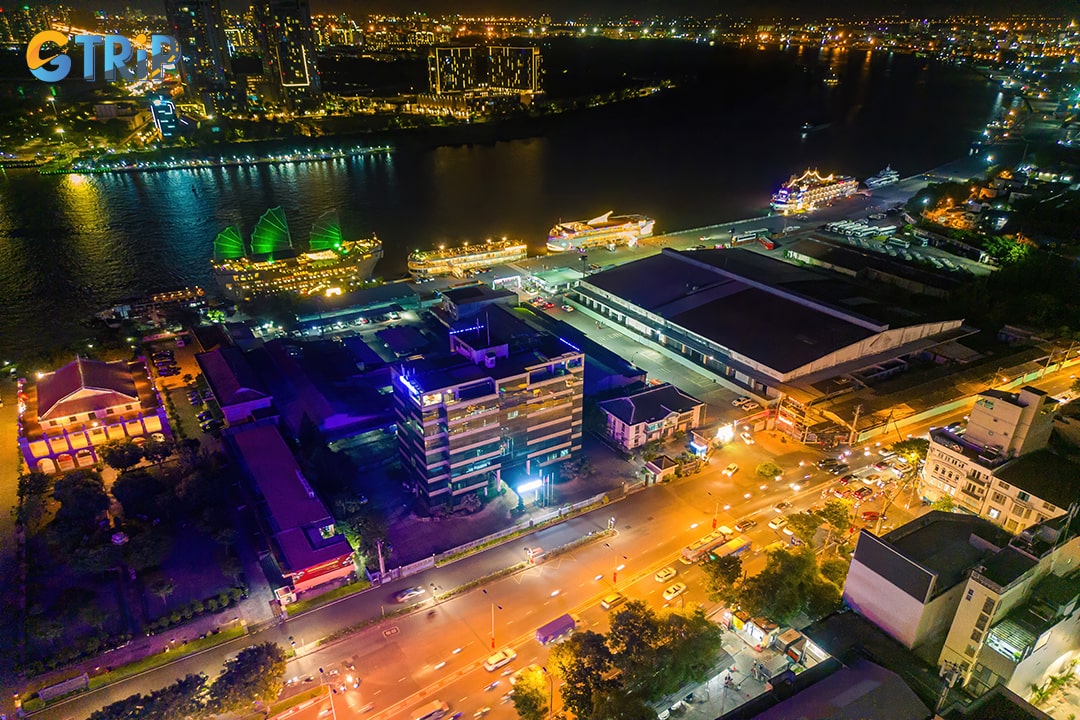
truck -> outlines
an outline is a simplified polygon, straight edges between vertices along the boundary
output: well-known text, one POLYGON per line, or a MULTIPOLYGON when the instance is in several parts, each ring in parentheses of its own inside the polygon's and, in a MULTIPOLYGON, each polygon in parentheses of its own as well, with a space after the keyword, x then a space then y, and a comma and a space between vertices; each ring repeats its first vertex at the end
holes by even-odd
POLYGON ((542 646, 559 640, 573 633, 576 628, 579 621, 576 617, 570 614, 565 614, 548 623, 537 629, 536 634, 536 639, 542 646))
POLYGON ((412 720, 439 720, 444 717, 449 710, 449 706, 444 702, 436 700, 429 703, 415 710, 412 715, 412 720))

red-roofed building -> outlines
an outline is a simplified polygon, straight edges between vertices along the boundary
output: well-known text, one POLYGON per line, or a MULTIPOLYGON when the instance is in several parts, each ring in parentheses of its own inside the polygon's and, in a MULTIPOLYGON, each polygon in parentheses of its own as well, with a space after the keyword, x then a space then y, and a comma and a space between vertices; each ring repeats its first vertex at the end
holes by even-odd
POLYGON ((300 593, 336 579, 343 578, 355 571, 351 548, 344 536, 336 533, 334 521, 309 484, 277 428, 272 425, 254 425, 228 436, 234 451, 244 468, 260 501, 261 515, 274 557, 285 581, 290 584, 294 593, 300 593))
POLYGON ((273 405, 273 398, 244 355, 243 351, 236 347, 228 346, 196 355, 196 360, 229 425, 234 425, 259 417, 265 417, 273 405))
POLYGON ((164 408, 142 362, 106 362, 77 358, 58 370, 40 375, 33 386, 20 380, 19 443, 28 466, 32 469, 50 472, 94 465, 98 460, 94 447, 112 441, 133 439, 138 442, 145 437, 160 434, 162 438, 170 433, 164 408))

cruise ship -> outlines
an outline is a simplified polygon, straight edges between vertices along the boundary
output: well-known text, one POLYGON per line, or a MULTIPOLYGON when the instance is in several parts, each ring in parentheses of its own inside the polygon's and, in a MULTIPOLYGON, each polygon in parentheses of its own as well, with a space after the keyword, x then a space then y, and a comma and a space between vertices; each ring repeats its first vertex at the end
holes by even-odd
POLYGON ((488 240, 484 243, 472 245, 466 243, 460 246, 449 247, 441 246, 436 250, 424 251, 417 250, 410 254, 407 265, 411 275, 418 280, 444 276, 466 277, 474 271, 527 258, 527 246, 523 243, 504 239, 497 241, 488 240))
POLYGON ((577 221, 556 224, 549 233, 547 246, 549 251, 558 252, 570 250, 582 250, 597 246, 634 245, 638 239, 649 236, 653 233, 655 222, 652 218, 641 215, 628 215, 614 216, 609 212, 585 222, 577 221))
POLYGON ((891 166, 887 166, 886 168, 877 174, 865 180, 866 187, 872 189, 883 186, 893 184, 899 181, 900 177, 898 172, 892 169, 891 166))
POLYGON ((304 295, 336 295, 362 286, 371 276, 375 266, 383 254, 382 243, 377 238, 344 240, 336 211, 328 211, 318 218, 312 228, 307 250, 295 249, 283 209, 276 207, 268 210, 256 224, 249 243, 244 242, 236 226, 228 226, 215 238, 212 268, 217 282, 226 296, 238 300, 249 300, 257 296, 289 292, 304 295))
POLYGON ((817 170, 808 170, 798 178, 794 176, 772 196, 771 208, 785 214, 793 212, 810 212, 838 198, 852 196, 858 189, 859 182, 851 177, 832 174, 824 177, 817 170))

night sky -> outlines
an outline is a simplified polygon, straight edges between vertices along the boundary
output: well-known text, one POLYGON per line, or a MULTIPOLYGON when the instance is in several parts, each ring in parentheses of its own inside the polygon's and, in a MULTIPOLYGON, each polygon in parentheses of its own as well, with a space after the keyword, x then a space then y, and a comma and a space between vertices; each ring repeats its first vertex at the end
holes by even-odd
MULTIPOLYGON (((832 0, 812 2, 804 0, 621 0, 310 0, 313 13, 349 12, 358 16, 373 12, 402 13, 420 11, 435 15, 450 13, 469 15, 499 14, 536 16, 549 13, 555 20, 585 16, 637 16, 689 14, 703 16, 722 14, 761 16, 787 15, 807 18, 832 16, 863 17, 877 13, 938 17, 952 13, 975 14, 1007 14, 1019 11, 1057 16, 1080 15, 1076 3, 1068 0, 1027 0, 1019 4, 1010 0, 832 0)), ((122 11, 125 6, 138 7, 155 14, 163 12, 164 0, 89 0, 84 7, 98 7, 113 12, 122 11)), ((245 8, 251 3, 247 0, 224 0, 225 6, 237 10, 245 8)))

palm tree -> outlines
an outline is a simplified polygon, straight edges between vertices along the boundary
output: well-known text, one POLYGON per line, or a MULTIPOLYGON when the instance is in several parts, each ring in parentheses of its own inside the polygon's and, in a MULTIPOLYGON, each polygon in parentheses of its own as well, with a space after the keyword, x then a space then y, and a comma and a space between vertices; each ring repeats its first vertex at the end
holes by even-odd
POLYGON ((175 592, 176 588, 175 582, 171 578, 163 577, 156 580, 150 588, 151 592, 161 598, 164 606, 168 597, 175 592))

